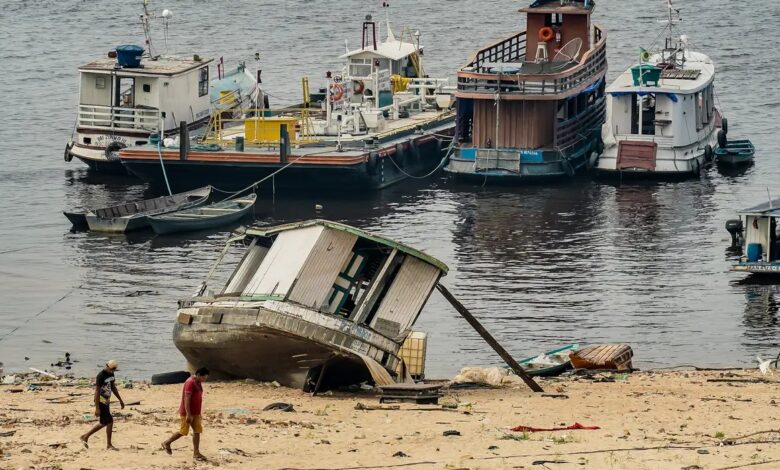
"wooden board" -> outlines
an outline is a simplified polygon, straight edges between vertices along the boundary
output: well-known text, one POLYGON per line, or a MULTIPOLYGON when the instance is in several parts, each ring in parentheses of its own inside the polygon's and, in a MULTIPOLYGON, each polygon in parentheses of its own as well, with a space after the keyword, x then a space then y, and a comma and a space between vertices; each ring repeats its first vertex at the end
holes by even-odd
POLYGON ((629 370, 633 367, 631 360, 633 356, 633 352, 629 345, 622 344, 607 344, 603 345, 596 345, 587 347, 575 352, 570 355, 570 359, 574 368, 579 369, 600 369, 629 370))
POLYGON ((628 169, 644 169, 650 171, 654 171, 656 167, 657 142, 632 141, 624 140, 619 142, 617 165, 617 170, 628 169))

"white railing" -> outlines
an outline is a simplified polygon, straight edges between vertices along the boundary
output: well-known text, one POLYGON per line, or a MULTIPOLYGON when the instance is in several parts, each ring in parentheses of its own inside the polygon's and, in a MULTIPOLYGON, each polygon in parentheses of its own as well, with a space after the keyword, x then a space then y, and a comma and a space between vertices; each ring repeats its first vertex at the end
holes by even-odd
POLYGON ((160 110, 90 105, 79 105, 78 123, 78 127, 102 129, 121 129, 150 131, 156 131, 159 126, 161 115, 160 110))

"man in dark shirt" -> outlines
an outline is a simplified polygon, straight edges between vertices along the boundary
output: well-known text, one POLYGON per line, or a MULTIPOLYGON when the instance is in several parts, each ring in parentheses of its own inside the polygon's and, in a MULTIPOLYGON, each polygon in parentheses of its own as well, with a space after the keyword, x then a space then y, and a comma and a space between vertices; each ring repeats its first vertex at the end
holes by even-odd
POLYGON ((114 372, 118 370, 118 363, 114 360, 109 360, 103 370, 97 375, 96 379, 94 400, 95 406, 95 416, 99 418, 99 423, 94 426, 90 431, 80 437, 85 448, 88 448, 88 439, 95 433, 105 427, 107 436, 107 449, 113 450, 117 450, 112 444, 113 419, 110 412, 110 401, 112 393, 116 396, 120 403, 121 408, 124 409, 124 403, 116 387, 115 381, 114 372))
POLYGON ((175 441, 184 436, 188 435, 190 427, 193 432, 193 457, 197 460, 207 460, 199 451, 200 435, 203 431, 201 417, 203 388, 202 384, 207 380, 209 374, 209 370, 205 368, 200 368, 185 382, 182 393, 182 397, 179 409, 180 423, 180 427, 179 431, 174 433, 169 439, 162 443, 162 449, 171 456, 172 453, 171 444, 175 441))

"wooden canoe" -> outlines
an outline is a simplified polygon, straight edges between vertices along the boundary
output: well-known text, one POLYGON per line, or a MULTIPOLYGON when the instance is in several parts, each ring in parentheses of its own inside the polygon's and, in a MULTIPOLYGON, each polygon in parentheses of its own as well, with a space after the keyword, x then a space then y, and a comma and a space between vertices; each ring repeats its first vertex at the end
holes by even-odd
POLYGON ((755 153, 755 148, 751 141, 747 139, 728 141, 725 148, 719 147, 715 149, 715 153, 718 163, 736 165, 752 161, 755 153))
POLYGON ((589 346, 572 353, 570 359, 573 367, 577 369, 632 370, 632 362, 633 352, 630 346, 623 344, 603 344, 597 345, 589 346))
POLYGON ((205 204, 211 196, 212 189, 209 185, 195 190, 171 195, 99 209, 91 210, 84 215, 91 231, 115 233, 123 233, 144 228, 149 226, 149 216, 158 215, 199 206, 205 204))
POLYGON ((149 217, 149 222, 156 234, 166 234, 178 232, 193 231, 216 228, 230 224, 239 220, 248 214, 252 209, 256 201, 256 194, 251 194, 243 198, 227 200, 212 204, 156 216, 149 217))
POLYGON ((564 347, 546 352, 538 356, 530 357, 519 361, 519 363, 529 376, 547 377, 556 376, 561 374, 572 367, 570 360, 570 354, 579 348, 579 344, 571 344, 564 347))

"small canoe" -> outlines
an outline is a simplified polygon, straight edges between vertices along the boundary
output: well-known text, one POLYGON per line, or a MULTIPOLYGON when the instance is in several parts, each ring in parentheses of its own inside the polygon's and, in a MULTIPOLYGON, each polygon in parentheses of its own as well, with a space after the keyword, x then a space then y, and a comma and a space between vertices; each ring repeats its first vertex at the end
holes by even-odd
POLYGON ((530 376, 547 377, 556 376, 561 374, 572 367, 570 360, 570 354, 579 349, 579 344, 570 344, 570 345, 557 349, 549 351, 539 355, 521 360, 519 363, 530 376))
POLYGON ((623 344, 605 344, 589 346, 572 353, 570 357, 572 365, 575 369, 618 370, 632 370, 632 362, 633 352, 630 346, 623 344))
POLYGON ((190 191, 157 198, 110 207, 92 210, 84 214, 90 231, 114 233, 124 233, 144 228, 149 226, 149 217, 196 207, 205 204, 210 197, 212 190, 209 186, 190 191))
POLYGON ((252 209, 256 201, 256 194, 251 194, 243 198, 227 200, 204 206, 156 216, 149 217, 149 222, 153 230, 158 234, 168 234, 176 232, 195 231, 216 228, 230 224, 239 220, 248 214, 252 209))
POLYGON ((718 163, 725 164, 736 165, 746 163, 752 161, 755 153, 755 148, 751 141, 746 139, 741 140, 731 140, 726 143, 726 147, 717 147, 715 150, 715 154, 718 163))

